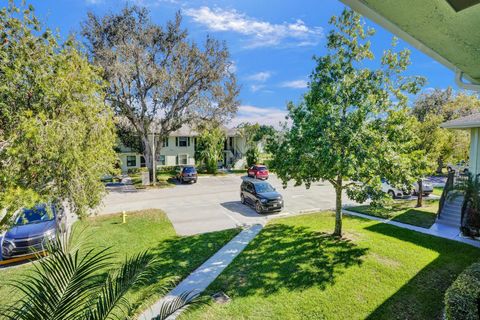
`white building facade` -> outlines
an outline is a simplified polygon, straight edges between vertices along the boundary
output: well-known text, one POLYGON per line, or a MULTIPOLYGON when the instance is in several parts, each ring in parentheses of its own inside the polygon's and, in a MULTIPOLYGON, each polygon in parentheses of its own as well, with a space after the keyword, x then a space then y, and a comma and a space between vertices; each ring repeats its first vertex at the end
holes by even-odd
MULTIPOLYGON (((162 141, 160 153, 157 157, 157 167, 166 167, 182 165, 197 165, 195 158, 195 154, 197 138, 197 133, 189 128, 182 128, 174 132, 167 138, 162 141)), ((226 129, 226 138, 224 144, 224 153, 223 158, 219 163, 219 167, 241 169, 245 167, 246 163, 245 157, 246 149, 246 143, 244 138, 237 134, 236 129, 226 129)), ((119 145, 119 157, 121 170, 125 173, 132 169, 138 169, 146 166, 144 157, 139 153, 124 145, 119 145)))

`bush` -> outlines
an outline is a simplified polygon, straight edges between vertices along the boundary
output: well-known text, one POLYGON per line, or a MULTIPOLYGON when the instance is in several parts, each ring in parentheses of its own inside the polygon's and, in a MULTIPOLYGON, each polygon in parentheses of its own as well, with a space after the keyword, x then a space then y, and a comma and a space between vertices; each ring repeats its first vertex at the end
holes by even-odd
POLYGON ((176 171, 176 167, 178 166, 160 166, 162 167, 157 167, 157 174, 160 173, 172 173, 176 171))
POLYGON ((142 172, 148 172, 148 168, 144 167, 140 167, 142 168, 129 168, 127 171, 128 174, 130 175, 134 175, 138 174, 142 172))
POLYGON ((479 307, 480 307, 479 301, 480 297, 480 263, 474 263, 462 272, 449 288, 445 295, 445 305, 446 319, 451 320, 476 320, 480 319, 479 307))
POLYGON ((127 171, 128 174, 131 175, 140 173, 140 168, 129 168, 127 171))

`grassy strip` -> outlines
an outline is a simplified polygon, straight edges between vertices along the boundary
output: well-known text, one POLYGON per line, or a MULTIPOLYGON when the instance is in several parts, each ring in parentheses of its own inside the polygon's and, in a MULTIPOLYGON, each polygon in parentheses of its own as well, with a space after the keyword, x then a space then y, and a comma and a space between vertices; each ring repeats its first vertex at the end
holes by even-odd
POLYGON ((372 207, 369 205, 365 205, 349 207, 348 210, 381 218, 388 219, 425 228, 430 228, 435 221, 438 208, 438 200, 424 200, 424 205, 420 208, 416 208, 416 200, 408 201, 404 201, 400 200, 393 203, 391 207, 379 208, 372 207))

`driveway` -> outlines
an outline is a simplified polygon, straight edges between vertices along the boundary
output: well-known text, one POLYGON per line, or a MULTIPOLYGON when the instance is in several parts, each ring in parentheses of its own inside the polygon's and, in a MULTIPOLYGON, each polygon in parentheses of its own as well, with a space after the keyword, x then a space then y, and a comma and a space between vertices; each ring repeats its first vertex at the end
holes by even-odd
MULTIPOLYGON (((161 209, 166 212, 178 234, 183 235, 188 235, 221 230, 244 225, 251 225, 257 223, 264 223, 272 217, 279 216, 279 214, 259 215, 251 208, 241 204, 239 200, 239 190, 242 177, 238 175, 229 175, 214 177, 199 177, 197 184, 178 185, 174 188, 142 190, 135 192, 121 188, 112 188, 104 200, 103 206, 98 210, 99 214, 104 214, 153 208, 161 209)), ((300 212, 333 209, 335 205, 335 195, 333 187, 327 182, 314 183, 308 190, 303 186, 295 187, 291 184, 284 190, 279 179, 272 175, 268 180, 284 197, 285 207, 280 215, 286 215, 300 212)), ((352 204, 353 202, 344 197, 344 204, 352 204)))

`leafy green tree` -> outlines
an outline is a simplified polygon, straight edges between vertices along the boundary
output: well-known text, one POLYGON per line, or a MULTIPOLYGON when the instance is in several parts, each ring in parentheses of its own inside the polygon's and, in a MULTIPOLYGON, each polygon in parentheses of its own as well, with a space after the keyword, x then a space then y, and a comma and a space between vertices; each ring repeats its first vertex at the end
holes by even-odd
POLYGON ((231 63, 229 52, 225 44, 208 37, 201 47, 189 40, 187 31, 181 28, 181 18, 180 13, 164 27, 152 23, 147 9, 130 5, 117 14, 108 14, 102 17, 89 13, 88 18, 83 27, 83 34, 87 40, 89 51, 93 62, 104 69, 104 78, 111 84, 107 89, 107 99, 117 115, 129 120, 131 126, 141 139, 143 153, 152 178, 155 178, 156 162, 162 148, 162 140, 185 124, 191 125, 207 121, 224 122, 234 115, 238 107, 238 88, 235 75, 229 71, 231 63), (157 136, 154 149, 152 135, 154 131, 157 136))
POLYGON ((345 190, 349 196, 358 201, 364 201, 368 197, 379 197, 381 193, 380 178, 386 178, 395 184, 399 184, 411 178, 405 175, 409 168, 409 153, 412 147, 410 142, 414 134, 409 122, 409 115, 407 111, 407 93, 417 93, 425 79, 403 75, 409 64, 409 50, 403 50, 397 53, 390 49, 385 51, 378 69, 366 67, 367 61, 375 59, 368 38, 374 34, 374 30, 370 28, 365 29, 361 17, 352 11, 345 10, 339 17, 332 17, 330 22, 335 28, 329 32, 327 39, 327 48, 328 52, 325 56, 316 58, 317 65, 310 78, 309 89, 300 105, 288 104, 289 117, 292 122, 291 127, 273 139, 269 149, 273 155, 271 165, 285 185, 290 180, 294 180, 297 185, 304 183, 308 188, 313 181, 326 180, 333 185, 336 195, 336 214, 334 235, 342 236, 342 194, 345 190))
MULTIPOLYGON (((97 249, 90 247, 70 236, 70 238, 57 237, 48 246, 49 255, 45 258, 34 263, 33 271, 20 280, 11 283, 23 295, 19 300, 0 311, 0 315, 7 319, 17 320, 60 319, 64 320, 73 319, 78 320, 125 319, 135 311, 131 305, 125 298, 126 293, 131 289, 147 282, 154 276, 158 263, 148 252, 139 253, 125 259, 124 263, 115 263, 111 248, 97 249), (106 276, 99 272, 105 272, 106 276)), ((177 297, 165 302, 157 319, 161 320, 167 318, 179 310, 185 309, 193 300, 189 291, 177 297)), ((162 288, 165 293, 167 288, 162 288)))
POLYGON ((455 95, 450 87, 444 90, 436 89, 421 95, 415 100, 412 112, 419 122, 418 129, 423 144, 431 155, 435 154, 437 158, 434 160, 437 164, 436 172, 441 173, 443 167, 446 161, 453 161, 464 160, 468 158, 469 144, 469 132, 461 130, 449 130, 440 128, 440 124, 446 121, 451 120, 480 111, 480 101, 477 95, 472 95, 461 92, 455 95))
POLYGON ((275 128, 273 126, 265 125, 261 125, 257 123, 253 124, 246 122, 238 125, 237 128, 239 135, 245 139, 246 154, 247 166, 249 167, 260 162, 260 155, 259 144, 266 144, 269 138, 275 136, 276 132, 275 128))
POLYGON ((33 205, 39 202, 64 201, 79 215, 85 215, 89 208, 97 207, 102 198, 104 187, 99 178, 112 170, 116 155, 113 150, 115 138, 112 114, 102 98, 105 84, 101 78, 99 69, 92 67, 71 39, 61 45, 51 31, 43 28, 34 14, 33 7, 17 7, 12 1, 0 11, 0 218, 4 224, 10 221, 10 216, 19 208, 33 205))
POLYGON ((207 127, 202 129, 200 135, 197 137, 196 154, 195 158, 199 161, 204 164, 208 173, 216 173, 218 170, 218 161, 222 159, 223 153, 224 144, 226 137, 224 130, 218 125, 210 125, 207 127))
POLYGON ((261 125, 257 123, 253 124, 246 122, 247 123, 242 123, 237 126, 238 133, 245 139, 247 148, 251 147, 257 144, 262 141, 265 141, 269 136, 273 136, 276 132, 275 128, 273 126, 265 125, 261 125))
POLYGON ((258 149, 257 145, 251 145, 247 150, 246 154, 247 166, 250 167, 254 165, 259 163, 260 155, 259 149, 258 149))

